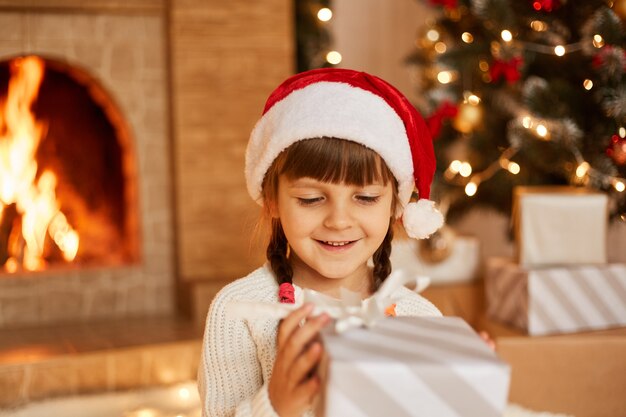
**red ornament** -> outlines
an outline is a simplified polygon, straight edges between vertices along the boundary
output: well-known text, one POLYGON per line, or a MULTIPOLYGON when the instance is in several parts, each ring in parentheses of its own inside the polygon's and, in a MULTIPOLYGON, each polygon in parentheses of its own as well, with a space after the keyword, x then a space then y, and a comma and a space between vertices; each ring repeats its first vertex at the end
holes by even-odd
POLYGON ((517 56, 507 61, 498 60, 494 60, 490 68, 490 75, 492 80, 497 81, 503 76, 509 84, 513 84, 521 78, 520 69, 523 61, 521 56, 517 56))
POLYGON ((550 12, 554 9, 558 8, 560 5, 560 1, 558 0, 536 0, 534 1, 533 2, 533 8, 537 11, 542 11, 550 12))
POLYGON ((279 287, 279 299, 280 303, 293 304, 295 303, 294 288, 292 284, 290 283, 282 283, 279 287))
POLYGON ((443 6, 447 9, 455 9, 458 5, 458 0, 429 0, 430 4, 435 6, 439 5, 443 6))
MULTIPOLYGON (((619 59, 619 50, 615 47, 611 45, 607 45, 602 47, 598 53, 593 56, 592 61, 592 65, 596 70, 603 67, 607 61, 607 59, 611 60, 610 55, 617 53, 616 57, 619 59)), ((626 71, 626 50, 622 50, 623 62, 623 71, 626 71)))
POLYGON ((609 146, 606 150, 607 155, 612 158, 615 163, 620 166, 626 164, 626 138, 622 138, 617 135, 613 135, 609 146))
POLYGON ((438 137, 444 120, 456 117, 458 113, 458 106, 455 105, 448 101, 444 101, 431 115, 426 118, 426 122, 429 130, 434 141, 438 137))

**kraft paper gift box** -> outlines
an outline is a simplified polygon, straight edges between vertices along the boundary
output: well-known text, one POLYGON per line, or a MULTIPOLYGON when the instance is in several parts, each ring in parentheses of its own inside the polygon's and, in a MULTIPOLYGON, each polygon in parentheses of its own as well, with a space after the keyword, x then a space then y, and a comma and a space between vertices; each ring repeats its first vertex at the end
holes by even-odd
POLYGON ((507 401, 510 373, 509 366, 498 359, 485 343, 462 319, 454 317, 392 317, 383 319, 370 328, 353 328, 339 334, 327 330, 321 334, 326 353, 319 368, 323 389, 316 408, 317 415, 327 417, 379 417, 384 416, 405 417, 409 416, 418 417, 501 417, 507 401))
POLYGON ((518 187, 514 188, 513 217, 516 246, 519 263, 525 266, 539 266, 569 264, 583 264, 606 263, 607 259, 606 241, 608 216, 608 199, 605 194, 591 191, 583 188, 561 186, 538 186, 536 187, 518 187))
POLYGON ((566 333, 622 326, 626 326, 626 264, 584 265, 573 265, 557 267, 534 268, 528 269, 508 259, 500 258, 492 258, 487 263, 485 278, 485 286, 488 317, 495 320, 513 325, 526 331, 531 335, 542 335, 558 333, 566 333))

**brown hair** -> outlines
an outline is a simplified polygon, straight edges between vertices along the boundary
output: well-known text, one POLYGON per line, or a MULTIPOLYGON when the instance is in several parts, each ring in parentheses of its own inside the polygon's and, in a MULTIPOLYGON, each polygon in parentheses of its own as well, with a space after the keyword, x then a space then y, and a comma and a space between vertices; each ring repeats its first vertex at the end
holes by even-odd
MULTIPOLYGON (((279 283, 292 282, 293 271, 287 256, 288 243, 279 219, 269 216, 269 202, 277 201, 279 176, 283 175, 290 179, 309 177, 323 182, 338 183, 360 186, 364 186, 378 180, 386 184, 392 181, 394 193, 392 205, 392 214, 399 203, 397 181, 383 160, 375 151, 355 142, 334 138, 323 137, 298 141, 291 145, 276 158, 264 177, 262 188, 262 196, 265 203, 266 216, 271 218, 271 234, 266 254, 279 283)), ((391 272, 391 264, 389 258, 391 251, 391 242, 393 238, 393 217, 391 217, 387 233, 381 245, 373 255, 374 268, 373 273, 373 290, 377 289, 391 272)))

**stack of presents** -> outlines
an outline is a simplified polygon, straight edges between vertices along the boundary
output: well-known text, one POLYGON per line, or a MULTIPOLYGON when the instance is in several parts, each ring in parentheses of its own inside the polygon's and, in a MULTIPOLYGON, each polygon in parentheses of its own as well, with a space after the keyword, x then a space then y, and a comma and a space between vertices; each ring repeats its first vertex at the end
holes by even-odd
POLYGON ((562 187, 519 187, 515 190, 513 219, 516 242, 517 259, 491 259, 487 262, 484 280, 487 316, 486 325, 496 339, 500 356, 513 367, 510 400, 531 408, 567 413, 578 417, 597 416, 626 416, 626 303, 626 264, 607 263, 607 196, 578 188, 562 187))

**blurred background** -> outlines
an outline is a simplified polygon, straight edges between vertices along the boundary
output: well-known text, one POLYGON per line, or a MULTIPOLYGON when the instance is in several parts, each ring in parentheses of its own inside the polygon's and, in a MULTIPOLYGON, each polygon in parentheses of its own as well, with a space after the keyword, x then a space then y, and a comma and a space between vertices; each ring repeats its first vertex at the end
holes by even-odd
POLYGON ((194 383, 200 349, 203 322, 213 295, 224 285, 247 274, 264 262, 264 235, 258 232, 259 208, 248 198, 243 175, 245 143, 269 93, 291 73, 333 65, 376 74, 399 88, 423 114, 433 135, 438 165, 432 196, 447 216, 446 227, 427 242, 411 242, 399 236, 393 255, 396 267, 432 276, 433 284, 424 294, 447 315, 459 315, 476 328, 493 332, 501 355, 515 366, 510 400, 530 408, 580 416, 621 415, 626 409, 615 390, 624 384, 625 362, 592 361, 626 347, 625 332, 605 330, 581 336, 576 332, 625 325, 626 279, 619 268, 613 293, 620 294, 615 321, 551 332, 573 334, 532 338, 526 325, 499 319, 485 297, 485 281, 493 259, 505 259, 527 272, 556 262, 525 258, 528 244, 542 255, 562 246, 558 268, 579 267, 578 251, 598 254, 585 262, 598 268, 626 263, 626 60, 624 27, 626 1, 528 0, 236 0, 0 0, 0 415, 50 415, 51 398, 69 398, 59 409, 62 415, 142 416, 197 415, 194 383), (540 208, 531 216, 547 234, 536 242, 523 233, 534 228, 522 222, 520 185, 540 187, 532 191, 546 196, 602 195, 600 207, 576 212, 579 202, 559 202, 555 214, 540 208), (603 390, 592 390, 579 375, 607 379, 603 390), (558 241, 570 231, 577 238, 558 241), (565 390, 547 389, 567 382, 565 390), (550 229, 565 217, 568 224, 550 229), (588 368, 570 366, 587 361, 588 368))

